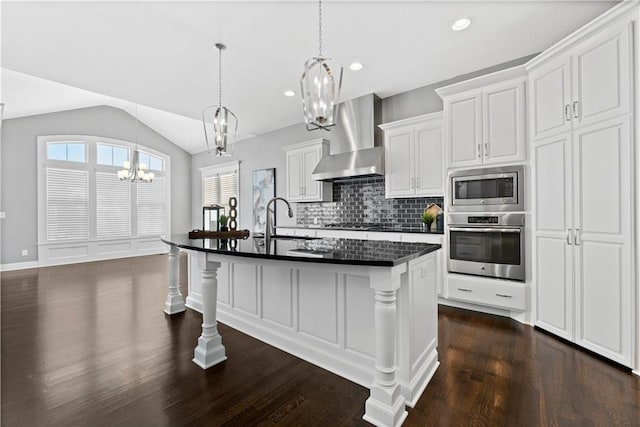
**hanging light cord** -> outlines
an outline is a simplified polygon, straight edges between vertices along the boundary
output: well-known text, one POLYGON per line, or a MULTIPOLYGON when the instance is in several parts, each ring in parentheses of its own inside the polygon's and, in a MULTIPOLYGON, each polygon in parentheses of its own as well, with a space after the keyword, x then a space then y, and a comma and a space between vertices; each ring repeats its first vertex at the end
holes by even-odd
POLYGON ((219 47, 219 97, 219 101, 218 108, 222 107, 222 101, 221 103, 222 95, 222 47, 219 47))
POLYGON ((319 0, 319 57, 321 58, 323 57, 322 52, 322 4, 321 0, 319 0))
POLYGON ((136 102, 135 116, 136 114, 135 130, 135 134, 134 132, 135 138, 135 147, 137 151, 138 132, 138 105, 136 102))

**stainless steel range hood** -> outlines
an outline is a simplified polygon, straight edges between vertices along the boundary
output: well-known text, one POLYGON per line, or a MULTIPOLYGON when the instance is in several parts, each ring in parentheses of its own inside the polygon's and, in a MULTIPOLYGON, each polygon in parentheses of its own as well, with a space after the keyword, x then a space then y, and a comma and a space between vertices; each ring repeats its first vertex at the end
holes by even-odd
POLYGON ((384 152, 382 131, 377 127, 381 122, 381 100, 374 93, 339 104, 339 122, 330 132, 330 155, 322 157, 312 174, 312 179, 322 181, 329 181, 337 179, 367 175, 384 175, 384 152))

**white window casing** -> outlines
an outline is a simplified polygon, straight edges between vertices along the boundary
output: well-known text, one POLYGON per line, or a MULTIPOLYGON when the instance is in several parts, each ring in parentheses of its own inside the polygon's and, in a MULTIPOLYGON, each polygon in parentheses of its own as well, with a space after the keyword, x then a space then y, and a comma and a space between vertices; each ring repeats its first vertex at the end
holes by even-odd
POLYGON ((231 196, 239 197, 239 161, 232 162, 200 168, 202 180, 202 206, 208 206, 216 204, 225 207, 225 214, 229 215, 229 208, 228 201, 231 196))
POLYGON ((169 235, 171 222, 170 157, 158 151, 126 141, 83 135, 38 136, 38 205, 38 265, 51 265, 166 252, 167 248, 160 240, 160 236, 169 235), (164 170, 154 170, 155 177, 152 183, 134 183, 118 180, 117 172, 123 165, 97 164, 97 144, 129 149, 129 159, 133 150, 137 149, 153 157, 156 165, 160 165, 164 170), (86 162, 47 159, 47 143, 65 143, 85 143, 86 162))

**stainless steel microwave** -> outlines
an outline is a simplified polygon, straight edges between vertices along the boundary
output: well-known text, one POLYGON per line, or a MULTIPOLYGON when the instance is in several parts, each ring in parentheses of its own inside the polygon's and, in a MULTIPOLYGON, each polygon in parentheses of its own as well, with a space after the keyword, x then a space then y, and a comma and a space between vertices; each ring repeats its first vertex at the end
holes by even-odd
POLYGON ((449 192, 449 211, 458 212, 468 211, 472 212, 479 211, 493 212, 500 211, 524 211, 524 165, 450 171, 448 179, 449 192))

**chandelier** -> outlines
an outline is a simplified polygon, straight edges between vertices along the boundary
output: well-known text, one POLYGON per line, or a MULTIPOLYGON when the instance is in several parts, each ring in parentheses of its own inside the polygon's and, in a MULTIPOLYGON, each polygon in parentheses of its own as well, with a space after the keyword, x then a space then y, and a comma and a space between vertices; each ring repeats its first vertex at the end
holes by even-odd
POLYGON ((206 144, 208 153, 218 156, 231 156, 233 149, 233 144, 237 130, 238 120, 234 113, 226 107, 222 105, 222 51, 226 49, 225 45, 218 42, 215 46, 219 53, 218 69, 219 85, 218 91, 219 99, 218 105, 212 105, 204 109, 202 113, 206 144))
POLYGON ((308 59, 305 63, 305 68, 300 80, 305 124, 308 131, 319 129, 327 130, 336 124, 338 100, 341 88, 343 67, 336 61, 322 56, 322 2, 319 0, 319 56, 308 59))
POLYGON ((139 152, 137 148, 138 136, 138 106, 136 103, 135 141, 136 148, 133 152, 131 162, 127 160, 123 163, 123 168, 117 172, 118 179, 122 181, 139 182, 152 182, 154 178, 154 172, 147 172, 147 164, 139 162, 139 152))

